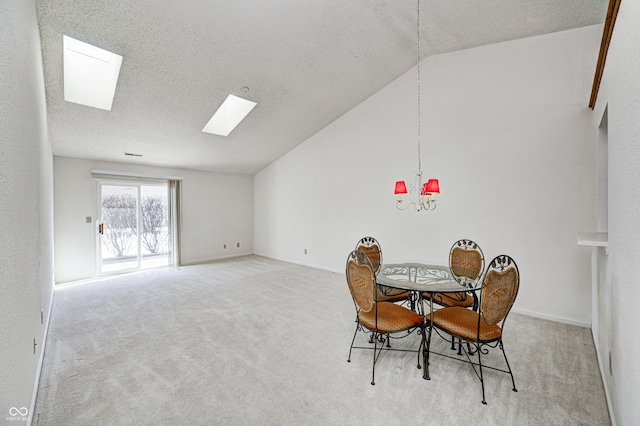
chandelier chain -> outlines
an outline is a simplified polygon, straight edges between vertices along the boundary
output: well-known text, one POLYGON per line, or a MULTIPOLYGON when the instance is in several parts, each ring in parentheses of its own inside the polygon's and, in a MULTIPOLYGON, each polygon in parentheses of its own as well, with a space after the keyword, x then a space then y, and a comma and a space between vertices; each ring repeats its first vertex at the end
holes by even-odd
POLYGON ((417 142, 418 146, 418 172, 421 176, 422 172, 421 161, 421 93, 420 70, 420 0, 417 0, 417 23, 416 27, 417 37, 417 128, 418 138, 417 142))

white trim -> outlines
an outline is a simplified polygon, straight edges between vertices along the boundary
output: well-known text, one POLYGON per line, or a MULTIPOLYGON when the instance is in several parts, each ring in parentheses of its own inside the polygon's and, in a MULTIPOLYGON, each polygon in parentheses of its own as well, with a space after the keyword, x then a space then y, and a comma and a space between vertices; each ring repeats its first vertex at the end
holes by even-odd
MULTIPOLYGON (((304 263, 299 261, 273 256, 258 253, 254 253, 254 255, 271 259, 303 266, 335 273, 344 274, 345 270, 344 268, 340 269, 329 268, 324 266, 317 265, 309 263, 304 263)), ((346 265, 346 259, 345 262, 346 265)))
MULTIPOLYGON (((345 275, 345 281, 346 279, 345 270, 345 266, 340 269, 329 268, 309 263, 296 263, 303 266, 310 267, 312 268, 326 271, 340 274, 345 275)), ((295 263, 293 262, 288 262, 291 263, 295 263)), ((346 265, 346 260, 345 263, 346 265)))
POLYGON ((595 246, 608 247, 608 232, 582 232, 576 234, 577 244, 583 246, 595 246))
POLYGON ((240 253, 211 258, 190 261, 181 263, 178 267, 181 266, 189 266, 208 263, 216 261, 221 260, 239 257, 248 256, 254 255, 254 253, 248 252, 240 253))
POLYGON ((117 177, 136 178, 158 179, 169 180, 183 180, 183 178, 179 176, 170 176, 152 175, 148 174, 131 172, 115 171, 104 170, 96 169, 91 169, 91 173, 94 175, 117 176, 117 177))
POLYGON ((55 285, 52 289, 46 320, 44 324, 44 330, 42 336, 41 350, 37 367, 32 397, 29 410, 27 426, 31 426, 35 415, 35 406, 40 379, 44 358, 45 349, 47 340, 48 332, 51 316, 53 301, 55 294, 55 285))
POLYGON ((590 328, 591 324, 588 322, 580 321, 564 317, 546 314, 534 311, 514 307, 511 311, 520 314, 533 317, 552 321, 586 328, 590 328))
POLYGON ((616 426, 615 416, 613 409, 609 390, 605 374, 606 370, 603 365, 603 359, 600 352, 598 345, 596 343, 596 337, 592 330, 592 336, 596 353, 597 359, 605 394, 605 400, 606 398, 611 424, 612 426, 616 426))
MULTIPOLYGON (((592 327, 590 323, 562 317, 540 313, 538 312, 514 307, 511 311, 519 314, 566 324, 579 326, 581 327, 588 328, 592 327)), ((266 255, 258 253, 254 253, 255 255, 281 261, 314 268, 337 273, 344 274, 344 269, 336 269, 319 266, 308 263, 303 263, 301 262, 279 257, 266 255)))
MULTIPOLYGON (((590 328, 591 324, 587 322, 574 320, 569 318, 545 314, 539 312, 513 307, 511 311, 520 314, 528 316, 552 321, 586 328, 590 328)), ((339 270, 322 266, 319 266, 308 263, 304 263, 297 261, 279 257, 266 255, 258 253, 254 253, 255 255, 281 261, 314 268, 337 273, 344 274, 344 269, 339 270)))

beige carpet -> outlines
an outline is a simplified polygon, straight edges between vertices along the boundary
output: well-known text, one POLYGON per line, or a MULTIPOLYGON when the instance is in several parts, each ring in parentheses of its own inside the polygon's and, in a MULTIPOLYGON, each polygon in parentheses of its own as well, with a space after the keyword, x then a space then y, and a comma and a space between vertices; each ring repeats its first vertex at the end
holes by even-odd
MULTIPOLYGON (((408 352, 384 352, 376 367, 376 386, 371 385, 371 350, 354 351, 351 364, 346 362, 354 327, 355 310, 343 275, 250 255, 220 262, 135 274, 83 285, 57 288, 33 423, 39 425, 370 425, 397 424, 444 425, 606 425, 610 423, 590 330, 514 314, 508 318, 503 338, 519 392, 513 392, 508 374, 485 371, 487 406, 481 404, 481 385, 468 364, 433 355, 429 382, 416 367, 417 354, 408 352)), ((504 363, 499 349, 482 359, 503 367, 504 363)), ((396 345, 418 348, 419 336, 411 336, 396 345)), ((433 349, 452 354, 444 342, 435 338, 433 349)), ((366 346, 367 338, 361 334, 356 342, 366 346)), ((522 286, 535 285, 522 276, 522 286)))

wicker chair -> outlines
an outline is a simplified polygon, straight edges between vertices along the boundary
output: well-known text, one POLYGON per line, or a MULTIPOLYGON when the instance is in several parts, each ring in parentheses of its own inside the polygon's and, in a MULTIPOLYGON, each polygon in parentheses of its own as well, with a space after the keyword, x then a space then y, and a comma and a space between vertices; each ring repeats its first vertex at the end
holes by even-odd
POLYGON ((348 257, 346 267, 346 278, 356 309, 356 328, 350 347, 348 361, 349 363, 353 348, 364 349, 373 349, 372 379, 371 384, 375 385, 375 365, 384 345, 394 334, 401 333, 402 335, 393 337, 406 337, 416 330, 421 330, 422 339, 418 353, 418 368, 420 368, 420 353, 425 344, 423 319, 420 315, 402 306, 385 301, 378 301, 373 265, 363 251, 352 251, 348 257), (371 342, 374 347, 353 347, 358 330, 372 334, 371 342), (380 343, 380 347, 378 351, 378 343, 380 343))
MULTIPOLYGON (((427 322, 443 339, 448 340, 439 330, 451 336, 451 341, 457 338, 465 341, 473 347, 473 352, 478 354, 478 363, 472 362, 466 349, 465 353, 468 361, 472 366, 482 385, 482 403, 486 405, 482 359, 482 355, 488 353, 488 347, 492 348, 499 347, 503 354, 508 370, 491 367, 485 367, 510 374, 513 386, 513 391, 517 392, 512 371, 503 347, 502 332, 506 318, 516 298, 518 292, 520 279, 518 267, 512 258, 506 255, 500 255, 491 261, 483 281, 478 312, 461 307, 447 307, 436 311, 426 317, 427 322), (475 368, 479 365, 479 372, 475 368)), ((427 347, 427 364, 429 359, 430 341, 427 347)))
MULTIPOLYGON (((382 264, 382 253, 380 244, 374 237, 363 237, 357 244, 355 249, 363 252, 369 259, 372 265, 375 275, 377 275, 382 264)), ((412 296, 410 291, 390 288, 382 286, 379 286, 378 291, 378 301, 397 302, 403 302, 410 301, 412 296)))
MULTIPOLYGON (((453 244, 450 250, 449 259, 449 266, 452 274, 456 281, 465 287, 475 287, 481 278, 484 270, 484 256, 482 251, 476 243, 470 240, 462 239, 453 244)), ((447 307, 457 306, 477 310, 478 301, 475 292, 458 292, 456 293, 423 293, 423 299, 428 300, 432 297, 434 303, 447 307)))

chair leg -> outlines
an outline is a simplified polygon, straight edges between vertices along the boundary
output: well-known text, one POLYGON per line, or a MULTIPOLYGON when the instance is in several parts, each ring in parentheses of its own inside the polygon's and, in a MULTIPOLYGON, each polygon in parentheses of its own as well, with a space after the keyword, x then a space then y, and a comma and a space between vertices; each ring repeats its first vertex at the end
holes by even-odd
POLYGON ((485 397, 485 392, 483 376, 482 364, 481 355, 480 344, 478 340, 476 343, 477 350, 480 374, 480 380, 482 388, 482 404, 487 405, 487 403, 485 397))
POLYGON ((420 358, 421 354, 423 354, 423 342, 421 342, 418 352, 418 355, 417 368, 420 369, 422 368, 420 358))
POLYGON ((349 362, 350 362, 350 358, 352 351, 352 350, 356 335, 357 335, 358 329, 359 324, 357 323, 355 331, 353 337, 349 352, 348 361, 349 362))
POLYGON ((503 355, 509 371, 510 376, 511 374, 513 388, 511 389, 515 392, 518 392, 516 387, 514 379, 510 365, 507 358, 506 353, 503 346, 502 340, 500 340, 499 345, 499 346, 503 353, 503 355))
MULTIPOLYGON (((430 360, 430 348, 432 333, 432 325, 428 325, 429 328, 428 333, 425 337, 425 341, 424 345, 427 350, 423 350, 423 362, 424 366, 423 379, 430 380, 429 366, 430 360)), ((426 328, 428 326, 425 326, 425 334, 427 333, 426 328)))
POLYGON ((374 332, 374 349, 373 354, 372 373, 372 378, 371 385, 375 385, 375 366, 376 360, 377 344, 377 340, 378 340, 377 336, 377 332, 374 332))

